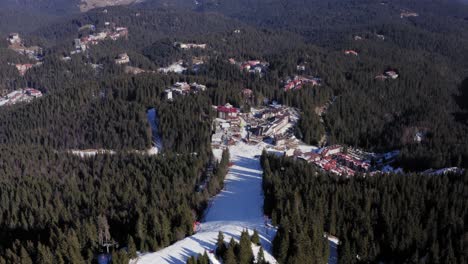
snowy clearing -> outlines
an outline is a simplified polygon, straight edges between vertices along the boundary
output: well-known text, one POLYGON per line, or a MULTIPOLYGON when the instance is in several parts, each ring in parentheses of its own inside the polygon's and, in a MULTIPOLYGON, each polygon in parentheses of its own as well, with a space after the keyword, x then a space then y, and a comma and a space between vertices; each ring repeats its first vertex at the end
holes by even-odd
MULTIPOLYGON (((253 146, 238 142, 237 145, 230 147, 230 151, 231 159, 234 164, 230 169, 225 181, 225 188, 216 196, 212 199, 199 232, 155 253, 151 253, 141 254, 138 259, 132 261, 129 263, 148 264, 160 264, 164 263, 179 264, 185 263, 188 257, 214 250, 219 230, 224 233, 226 244, 233 237, 239 242, 241 232, 247 228, 252 235, 254 228, 258 231, 261 238, 261 243, 265 251, 265 256, 266 260, 273 264, 278 262, 271 256, 272 241, 277 231, 272 227, 267 227, 262 212, 263 203, 262 184, 262 170, 259 159, 255 158, 256 155, 261 155, 262 149, 261 145, 253 146)), ((210 258, 214 264, 218 262, 211 253, 210 258)), ((260 249, 253 245, 254 255, 260 249)))

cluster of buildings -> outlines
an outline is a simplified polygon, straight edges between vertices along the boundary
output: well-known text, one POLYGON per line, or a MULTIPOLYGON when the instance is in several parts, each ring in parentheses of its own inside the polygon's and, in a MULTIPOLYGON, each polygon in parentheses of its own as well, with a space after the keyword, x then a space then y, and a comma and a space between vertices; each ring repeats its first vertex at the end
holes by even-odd
POLYGON ((0 99, 0 106, 9 105, 11 105, 22 102, 29 102, 35 98, 38 98, 42 96, 42 93, 38 90, 31 88, 24 88, 26 89, 22 89, 14 91, 9 93, 5 96, 1 98, 0 99))
POLYGON ((181 49, 206 49, 207 45, 208 44, 204 44, 186 43, 176 42, 175 41, 174 46, 181 49))
POLYGON ((377 75, 375 78, 375 79, 380 80, 393 79, 397 79, 399 76, 398 72, 395 70, 388 70, 381 74, 377 75))
MULTIPOLYGON (((369 153, 356 149, 346 149, 342 146, 338 145, 334 145, 319 149, 321 150, 305 153, 295 153, 296 158, 301 159, 318 167, 328 172, 338 175, 349 176, 353 176, 357 173, 361 173, 374 174, 380 172, 382 172, 376 168, 388 168, 388 164, 394 161, 400 152, 396 151, 382 154, 369 153)), ((387 169, 385 169, 385 172, 391 172, 387 169)))
POLYGON ((176 82, 174 85, 166 89, 164 93, 165 93, 165 98, 168 100, 173 100, 174 96, 177 95, 181 95, 194 94, 200 92, 206 91, 207 87, 204 85, 194 82, 190 84, 186 82, 176 82))
POLYGON ((9 48, 18 53, 24 55, 28 56, 31 60, 32 59, 39 61, 42 60, 42 48, 38 46, 35 46, 27 47, 24 45, 20 36, 18 33, 11 33, 7 39, 9 43, 9 48))
POLYGON ((217 147, 221 146, 225 147, 235 143, 243 138, 244 141, 250 144, 257 144, 263 142, 267 142, 276 148, 283 150, 288 143, 295 140, 293 133, 290 130, 297 121, 298 115, 295 109, 274 104, 259 109, 255 109, 251 112, 247 113, 241 113, 236 107, 228 104, 213 107, 217 114, 217 118, 215 122, 215 132, 212 138, 212 144, 217 147))
POLYGON ((97 45, 101 41, 108 39, 115 40, 122 38, 128 38, 128 28, 124 27, 112 27, 101 32, 82 37, 83 38, 78 38, 74 40, 75 50, 70 53, 73 54, 80 53, 85 51, 92 45, 97 45))
POLYGON ((212 145, 213 149, 222 149, 235 144, 240 141, 266 149, 271 153, 275 153, 301 160, 310 163, 323 170, 337 175, 348 176, 352 176, 359 173, 372 175, 381 172, 398 172, 389 165, 394 161, 399 154, 399 151, 378 154, 365 152, 358 149, 348 148, 338 145, 329 146, 321 149, 313 146, 308 146, 295 137, 294 132, 292 128, 296 125, 299 118, 299 114, 297 110, 293 108, 280 105, 274 103, 261 108, 255 109, 248 113, 242 113, 236 108, 229 104, 213 106, 213 109, 218 113, 213 125, 212 145))
POLYGON ((294 78, 289 78, 284 81, 284 91, 297 90, 301 89, 305 85, 317 86, 321 84, 321 79, 316 77, 296 76, 292 77, 294 78))
POLYGON ((267 62, 262 61, 258 60, 252 60, 241 62, 237 62, 235 59, 231 58, 230 60, 229 58, 229 63, 233 65, 237 65, 240 69, 241 71, 245 71, 250 73, 253 74, 259 74, 261 75, 265 73, 268 69, 269 63, 267 62))

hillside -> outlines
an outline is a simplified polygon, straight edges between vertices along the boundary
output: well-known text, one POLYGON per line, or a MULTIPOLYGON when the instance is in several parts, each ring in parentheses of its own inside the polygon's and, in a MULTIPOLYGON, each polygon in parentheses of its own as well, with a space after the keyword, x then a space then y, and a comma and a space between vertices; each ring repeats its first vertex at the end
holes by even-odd
POLYGON ((251 244, 242 229, 257 230, 267 259, 281 263, 323 263, 328 259, 334 263, 415 263, 427 258, 429 263, 465 263, 467 258, 462 242, 467 209, 461 198, 468 160, 468 7, 450 1, 296 0, 226 0, 87 1, 82 13, 78 1, 52 0, 9 0, 0 2, 0 263, 96 263, 98 257, 113 257, 112 264, 128 263, 132 259, 145 263, 207 263, 202 255, 197 262, 192 257, 207 250, 214 264, 213 250, 220 248, 217 257, 227 263, 253 264, 251 244), (259 156, 264 147, 280 157, 259 156), (227 156, 219 157, 222 150, 231 149, 231 165, 227 156), (224 242, 217 243, 218 231, 225 232, 224 242), (327 239, 339 243, 329 246, 327 239))

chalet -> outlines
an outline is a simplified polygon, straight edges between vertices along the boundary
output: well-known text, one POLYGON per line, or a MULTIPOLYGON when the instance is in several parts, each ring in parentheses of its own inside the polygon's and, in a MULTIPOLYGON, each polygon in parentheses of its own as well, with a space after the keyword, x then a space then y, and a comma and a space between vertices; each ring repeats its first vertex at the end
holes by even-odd
POLYGON ((191 90, 196 92, 201 91, 206 91, 207 87, 205 85, 199 84, 195 82, 194 82, 190 84, 190 88, 191 90))
POLYGON ((9 43, 13 45, 17 44, 21 44, 21 39, 18 33, 11 33, 8 38, 9 43))
POLYGON ((358 56, 358 52, 357 52, 354 50, 345 50, 344 54, 345 53, 347 55, 351 55, 358 56))
POLYGON ((396 71, 392 70, 389 70, 385 72, 385 75, 389 78, 393 79, 397 79, 399 76, 399 75, 396 71))
POLYGON ((363 39, 361 36, 357 35, 355 35, 354 38, 355 41, 359 41, 363 39))
POLYGON ((306 66, 303 64, 299 64, 301 65, 297 65, 296 70, 299 71, 305 71, 306 70, 306 66))
POLYGON ((320 79, 318 78, 308 77, 300 76, 296 76, 292 79, 288 79, 285 81, 284 90, 285 91, 302 89, 303 86, 307 84, 311 84, 313 86, 319 85, 320 83, 320 79))
POLYGON ((188 83, 184 82, 176 82, 172 87, 168 88, 172 93, 173 94, 183 95, 189 93, 190 91, 190 86, 188 83))
POLYGON ((376 37, 381 40, 385 40, 385 36, 381 34, 376 34, 376 37))
POLYGON ((228 103, 226 105, 217 107, 218 117, 224 119, 237 118, 238 113, 238 109, 234 108, 233 106, 228 103))
POLYGON ((119 54, 115 60, 115 63, 120 65, 129 63, 130 61, 130 59, 127 53, 122 53, 120 54, 119 54))
POLYGON ((116 40, 120 38, 127 38, 128 36, 128 29, 125 27, 116 27, 114 32, 109 35, 110 38, 115 41, 116 40))

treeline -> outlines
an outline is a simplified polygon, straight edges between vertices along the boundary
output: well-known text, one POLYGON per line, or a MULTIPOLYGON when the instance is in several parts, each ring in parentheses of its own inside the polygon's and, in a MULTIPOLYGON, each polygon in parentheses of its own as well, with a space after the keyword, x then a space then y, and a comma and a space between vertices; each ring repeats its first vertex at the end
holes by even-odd
MULTIPOLYGON (((116 242, 114 249, 127 246, 142 251, 154 251, 164 247, 193 233, 193 222, 201 215, 209 197, 218 192, 228 164, 229 154, 224 152, 221 164, 214 164, 214 186, 195 193, 195 187, 203 178, 202 170, 208 161, 194 155, 166 155, 159 157, 140 155, 99 155, 83 159, 79 157, 45 148, 25 146, 1 146, 0 195, 2 203, 0 211, 0 263, 94 263, 96 254, 104 249, 103 242, 116 242)), ((116 250, 115 255, 123 255, 116 250)))
POLYGON ((415 263, 423 261, 430 263, 466 263, 468 257, 464 240, 467 234, 464 222, 467 216, 467 208, 464 199, 464 187, 468 174, 460 175, 377 175, 370 177, 359 176, 347 179, 327 175, 310 165, 289 159, 270 156, 264 153, 261 160, 264 171, 264 181, 263 185, 265 196, 264 209, 266 214, 271 216, 274 224, 280 226, 273 245, 275 257, 281 263, 316 263, 326 262, 328 246, 324 238, 325 233, 337 236, 340 240, 338 249, 339 263, 360 263, 379 262, 402 263, 408 262, 415 263))
MULTIPOLYGON (((258 233, 255 229, 253 233, 250 237, 248 230, 243 230, 241 234, 239 241, 240 242, 236 242, 232 236, 228 244, 225 243, 224 238, 224 234, 220 231, 218 234, 216 245, 215 256, 226 264, 266 264, 270 263, 265 260, 264 251, 260 244, 260 238, 258 233), (257 256, 255 257, 252 249, 252 245, 260 246, 257 256)), ((203 255, 199 254, 198 257, 193 256, 188 258, 186 262, 188 264, 209 264, 210 262, 207 252, 205 251, 203 255)))

